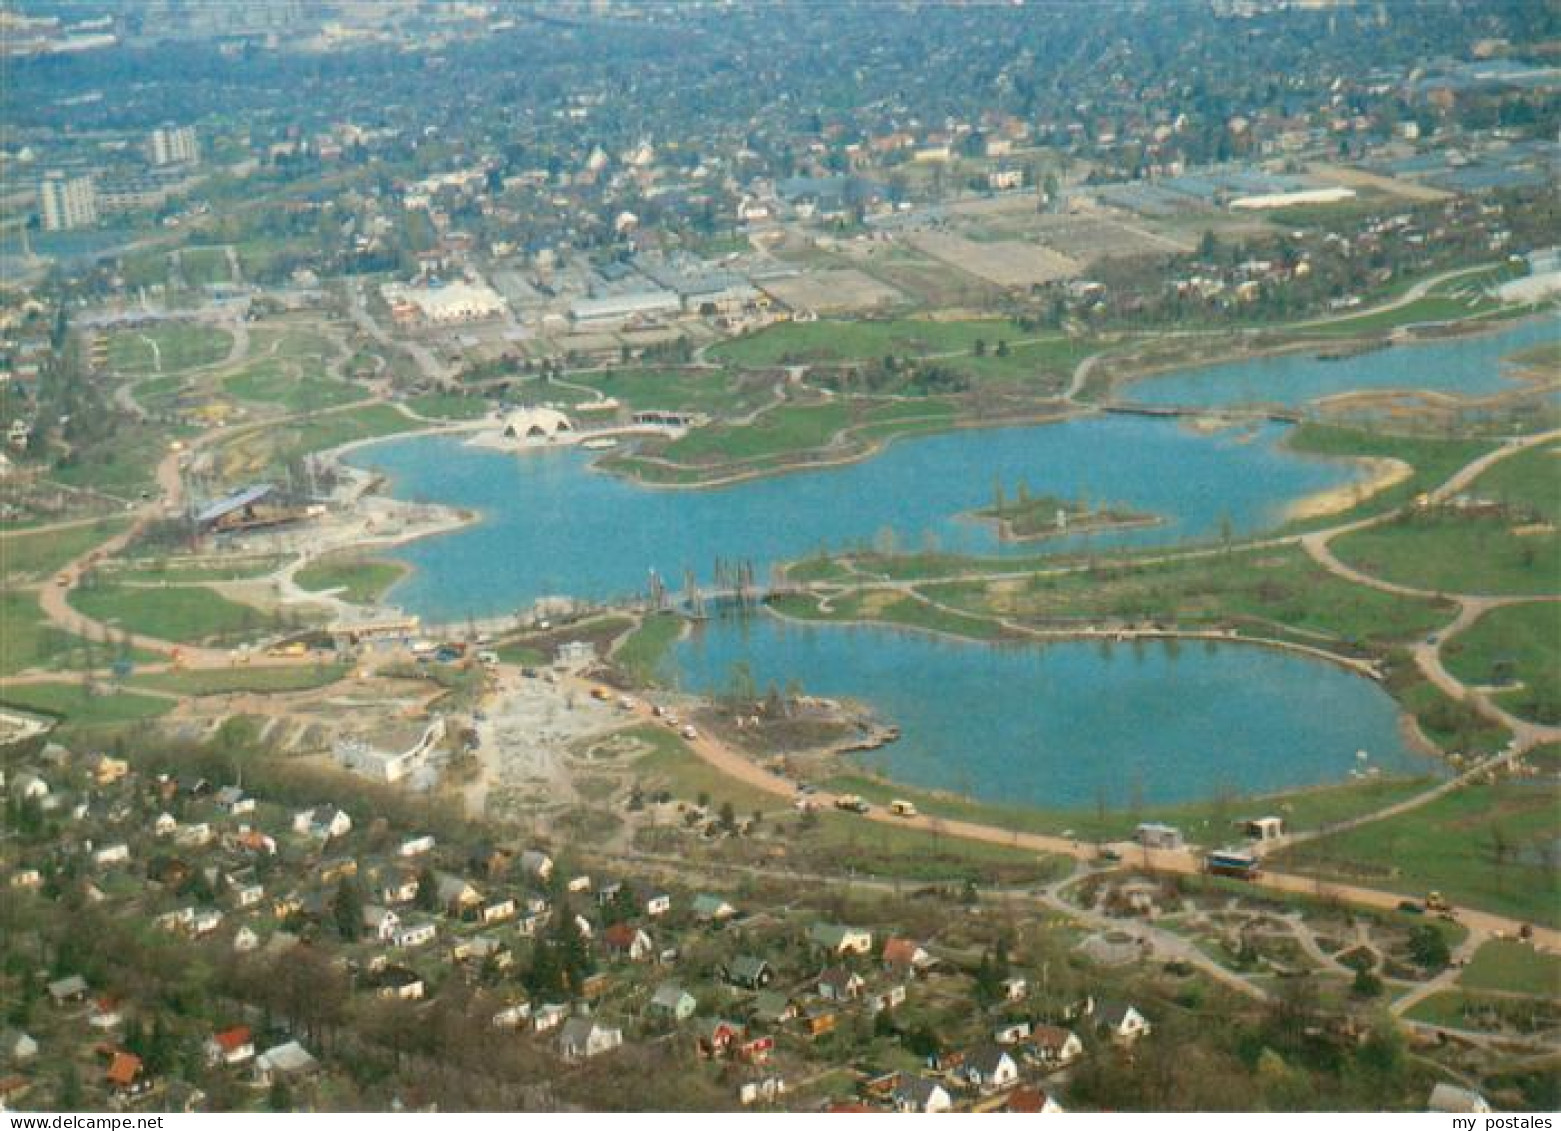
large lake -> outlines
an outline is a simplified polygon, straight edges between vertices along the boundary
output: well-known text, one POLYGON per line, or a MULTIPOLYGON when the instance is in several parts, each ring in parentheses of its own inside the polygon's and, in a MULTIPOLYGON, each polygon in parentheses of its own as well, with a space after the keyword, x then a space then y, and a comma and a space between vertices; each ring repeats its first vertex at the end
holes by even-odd
POLYGON ((1210 408, 1241 404, 1300 405, 1326 396, 1356 390, 1406 389, 1480 396, 1498 393, 1515 387, 1500 359, 1530 346, 1556 341, 1561 334, 1553 314, 1516 323, 1494 333, 1397 346, 1352 357, 1328 360, 1313 353, 1298 353, 1217 364, 1135 382, 1121 394, 1125 399, 1145 404, 1210 408))
POLYGON ((666 674, 690 690, 719 692, 730 685, 734 663, 746 661, 760 689, 797 679, 808 693, 862 700, 904 731, 898 742, 863 757, 868 765, 904 782, 997 802, 1059 808, 1177 803, 1226 794, 1252 795, 1345 780, 1362 748, 1383 772, 1433 773, 1438 764, 1409 750, 1399 732, 1397 705, 1378 685, 1327 663, 1249 645, 1073 642, 998 647, 885 628, 799 625, 761 616, 711 620, 677 645, 665 663, 666 674))
POLYGON ((1034 492, 1087 498, 1165 516, 1167 524, 1116 536, 1111 542, 1162 543, 1215 537, 1226 520, 1237 535, 1278 525, 1288 503, 1349 481, 1355 474, 1349 465, 1304 457, 1282 447, 1282 424, 1200 436, 1170 421, 1129 417, 1084 417, 1046 425, 955 432, 903 440, 864 462, 704 490, 649 489, 590 469, 591 454, 570 447, 512 454, 467 447, 452 436, 410 437, 359 449, 352 461, 388 473, 398 497, 450 504, 482 512, 481 523, 395 551, 416 569, 387 598, 434 621, 448 621, 515 610, 546 594, 605 599, 645 592, 652 568, 678 590, 686 567, 708 580, 715 558, 752 560, 762 583, 768 564, 803 557, 818 549, 865 545, 891 530, 898 545, 984 553, 1036 551, 1000 545, 989 526, 959 516, 989 503, 999 481, 1011 497, 1021 480, 1034 492))

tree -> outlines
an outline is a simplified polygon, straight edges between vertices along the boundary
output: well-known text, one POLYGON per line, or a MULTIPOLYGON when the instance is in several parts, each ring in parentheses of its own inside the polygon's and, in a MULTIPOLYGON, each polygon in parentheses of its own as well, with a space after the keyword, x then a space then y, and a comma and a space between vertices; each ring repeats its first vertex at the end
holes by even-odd
POLYGON ((418 886, 414 904, 419 910, 434 912, 439 909, 438 892, 438 878, 431 867, 425 866, 418 874, 418 886))
POLYGON ((338 932, 343 941, 354 942, 361 938, 363 927, 364 902, 361 889, 354 877, 343 877, 339 882, 333 903, 332 910, 338 932))
POLYGON ((1418 965, 1428 970, 1439 970, 1447 966, 1451 960, 1451 952, 1445 936, 1434 924, 1424 924, 1414 928, 1411 932, 1408 942, 1410 957, 1418 965))

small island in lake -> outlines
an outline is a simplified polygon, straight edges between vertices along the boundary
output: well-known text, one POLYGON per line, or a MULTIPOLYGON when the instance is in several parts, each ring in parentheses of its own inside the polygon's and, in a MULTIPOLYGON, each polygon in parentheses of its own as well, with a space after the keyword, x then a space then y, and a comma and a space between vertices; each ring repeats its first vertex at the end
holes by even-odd
POLYGON ((999 538, 1005 541, 1033 541, 1070 535, 1137 528, 1159 525, 1165 521, 1163 517, 1093 502, 1084 497, 1070 500, 1047 494, 1032 495, 1022 483, 1011 499, 998 486, 992 504, 967 513, 967 517, 997 525, 999 538))

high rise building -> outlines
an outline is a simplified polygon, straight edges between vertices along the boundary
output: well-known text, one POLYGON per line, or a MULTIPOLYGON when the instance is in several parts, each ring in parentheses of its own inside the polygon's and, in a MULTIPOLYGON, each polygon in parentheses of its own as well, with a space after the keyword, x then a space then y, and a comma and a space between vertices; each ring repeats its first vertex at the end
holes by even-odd
POLYGON ((60 173, 50 173, 40 182, 38 192, 39 205, 44 229, 51 231, 63 231, 95 225, 98 219, 97 195, 92 178, 87 176, 67 177, 60 173))
POLYGON ((158 128, 152 132, 149 145, 149 155, 153 164, 159 166, 178 164, 193 164, 200 158, 194 127, 185 126, 176 128, 158 128))

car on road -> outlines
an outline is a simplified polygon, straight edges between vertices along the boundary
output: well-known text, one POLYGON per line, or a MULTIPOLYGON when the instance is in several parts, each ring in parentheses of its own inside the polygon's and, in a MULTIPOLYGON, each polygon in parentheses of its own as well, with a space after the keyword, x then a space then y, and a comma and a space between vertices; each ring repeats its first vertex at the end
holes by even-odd
POLYGON ((1398 903, 1397 910, 1403 913, 1412 914, 1424 914, 1424 908, 1417 902, 1410 900, 1405 900, 1398 903))

